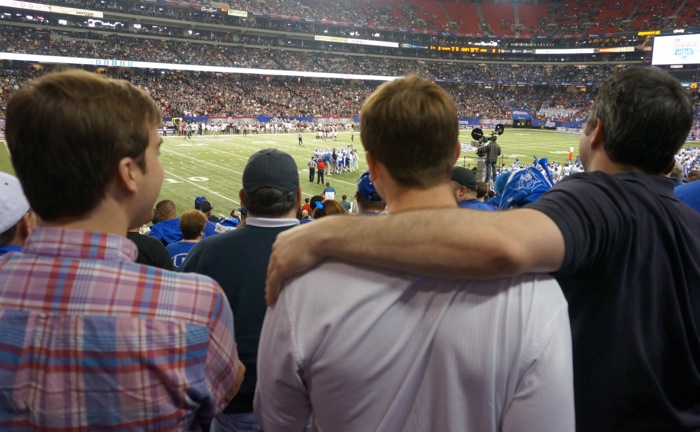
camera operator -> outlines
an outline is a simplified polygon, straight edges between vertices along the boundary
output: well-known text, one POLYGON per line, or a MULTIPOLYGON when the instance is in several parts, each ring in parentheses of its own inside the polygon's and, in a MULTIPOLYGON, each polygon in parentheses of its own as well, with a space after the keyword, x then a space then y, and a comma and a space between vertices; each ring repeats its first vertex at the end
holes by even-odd
MULTIPOLYGON (((486 169, 485 182, 488 184, 491 178, 495 179, 497 172, 497 164, 498 158, 501 154, 501 147, 496 143, 497 135, 495 131, 488 140, 488 144, 482 145, 477 151, 477 155, 481 157, 485 157, 486 169)), ((487 138, 482 138, 483 142, 487 138)))

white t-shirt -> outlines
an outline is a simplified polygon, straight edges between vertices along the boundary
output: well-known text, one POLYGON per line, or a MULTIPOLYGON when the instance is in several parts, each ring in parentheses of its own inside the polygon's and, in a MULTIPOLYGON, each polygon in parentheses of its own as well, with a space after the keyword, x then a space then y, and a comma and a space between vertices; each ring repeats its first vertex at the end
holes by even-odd
POLYGON ((547 275, 530 275, 487 281, 433 279, 397 272, 355 266, 331 259, 310 271, 287 282, 276 305, 268 309, 259 346, 257 391, 254 410, 265 432, 302 430, 312 411, 317 431, 352 431, 515 431, 562 432, 574 430, 574 413, 571 338, 567 304, 556 281, 547 275))

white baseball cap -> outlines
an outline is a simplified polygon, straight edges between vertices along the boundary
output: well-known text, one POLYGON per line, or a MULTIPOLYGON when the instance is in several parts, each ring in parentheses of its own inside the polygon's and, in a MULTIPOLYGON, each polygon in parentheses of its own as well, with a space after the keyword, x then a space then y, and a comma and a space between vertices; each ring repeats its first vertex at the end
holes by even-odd
POLYGON ((3 233, 20 221, 24 215, 30 208, 30 206, 25 196, 21 185, 18 179, 13 175, 0 171, 0 233, 3 233))

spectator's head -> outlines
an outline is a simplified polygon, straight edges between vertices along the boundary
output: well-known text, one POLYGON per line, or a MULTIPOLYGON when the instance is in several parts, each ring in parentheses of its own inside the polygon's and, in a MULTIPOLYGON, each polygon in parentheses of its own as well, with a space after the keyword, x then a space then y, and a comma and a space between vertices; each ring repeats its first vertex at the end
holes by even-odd
POLYGON ((325 199, 322 195, 315 195, 311 197, 310 202, 310 207, 312 211, 316 209, 317 204, 321 202, 325 199))
POLYGON ((20 183, 16 177, 4 172, 0 172, 0 246, 5 246, 11 244, 22 246, 34 226, 35 221, 28 202, 25 196, 20 183))
POLYGON ((243 176, 243 186, 239 195, 244 208, 249 212, 251 216, 278 218, 283 217, 294 217, 301 198, 301 190, 299 186, 299 180, 298 169, 293 159, 289 154, 271 148, 258 151, 250 157, 244 169, 243 176))
POLYGON ((584 166, 591 163, 591 145, 597 142, 602 143, 607 156, 613 163, 655 175, 662 174, 688 136, 694 114, 692 103, 682 87, 680 82, 664 71, 653 67, 640 67, 612 75, 605 81, 591 110, 580 144, 580 155, 584 166))
POLYGON ((663 175, 675 181, 680 183, 682 181, 685 174, 682 166, 679 162, 674 159, 673 158, 665 169, 664 168, 663 175))
MULTIPOLYGON (((451 169, 458 155, 458 127, 457 114, 454 102, 443 88, 428 80, 414 75, 409 77, 385 83, 367 98, 360 112, 362 142, 367 152, 367 159, 372 171, 372 161, 380 162, 399 185, 424 189, 449 181, 451 169)), ((374 177, 377 173, 373 172, 373 181, 378 180, 374 177)))
POLYGON ((317 203, 316 209, 314 210, 313 217, 315 219, 319 219, 326 216, 343 214, 347 214, 347 210, 338 202, 334 200, 330 199, 324 199, 321 203, 317 203))
POLYGON ((13 94, 7 105, 6 137, 15 170, 32 208, 42 220, 52 222, 82 219, 104 202, 116 202, 129 227, 142 225, 150 218, 152 206, 159 193, 163 178, 163 168, 159 158, 159 148, 162 141, 158 132, 161 118, 158 106, 147 93, 126 81, 111 79, 81 70, 48 74, 13 94))
POLYGON ((176 207, 174 202, 166 199, 167 200, 162 200, 157 203, 154 210, 155 214, 155 218, 159 221, 171 220, 177 218, 177 212, 176 207))
POLYGON ((200 211, 208 217, 211 215, 212 207, 212 206, 208 200, 204 197, 198 197, 195 201, 195 209, 200 211))
MULTIPOLYGON (((201 211, 205 212, 207 211, 202 210, 204 201, 208 203, 207 197, 203 196, 199 196, 195 198, 194 204, 194 208, 201 211)), ((211 205, 209 204, 209 212, 211 209, 211 205)))
POLYGON ((477 185, 476 176, 473 171, 472 171, 460 166, 454 166, 452 169, 451 176, 453 192, 457 201, 458 202, 476 199, 477 193, 477 185))
POLYGON ((372 213, 381 212, 385 209, 386 204, 382 198, 377 192, 372 181, 371 180, 369 171, 365 171, 357 180, 357 191, 355 196, 358 206, 359 213, 372 213))
POLYGON ((695 170, 688 172, 688 173, 686 177, 687 182, 690 182, 700 180, 700 170, 695 170))
POLYGON ((196 240, 202 237, 207 221, 206 215, 201 211, 196 209, 192 210, 186 211, 180 216, 179 225, 183 235, 183 240, 196 240))

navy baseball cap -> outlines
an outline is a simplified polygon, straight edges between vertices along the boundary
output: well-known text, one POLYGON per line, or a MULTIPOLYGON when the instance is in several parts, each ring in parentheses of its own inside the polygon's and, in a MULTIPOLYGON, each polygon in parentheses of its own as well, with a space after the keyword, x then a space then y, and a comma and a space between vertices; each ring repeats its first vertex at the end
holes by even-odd
POLYGON ((298 192, 299 186, 299 173, 295 162, 290 155, 273 148, 268 148, 254 153, 249 159, 244 169, 242 179, 244 192, 248 197, 259 188, 266 187, 277 189, 286 194, 298 192))
POLYGON ((476 176, 473 171, 460 166, 453 166, 451 173, 451 180, 454 181, 470 190, 475 191, 476 189, 476 176))
POLYGON ((365 199, 371 201, 382 201, 382 199, 377 192, 372 181, 370 179, 370 175, 369 171, 365 171, 357 180, 357 190, 360 195, 365 199))

